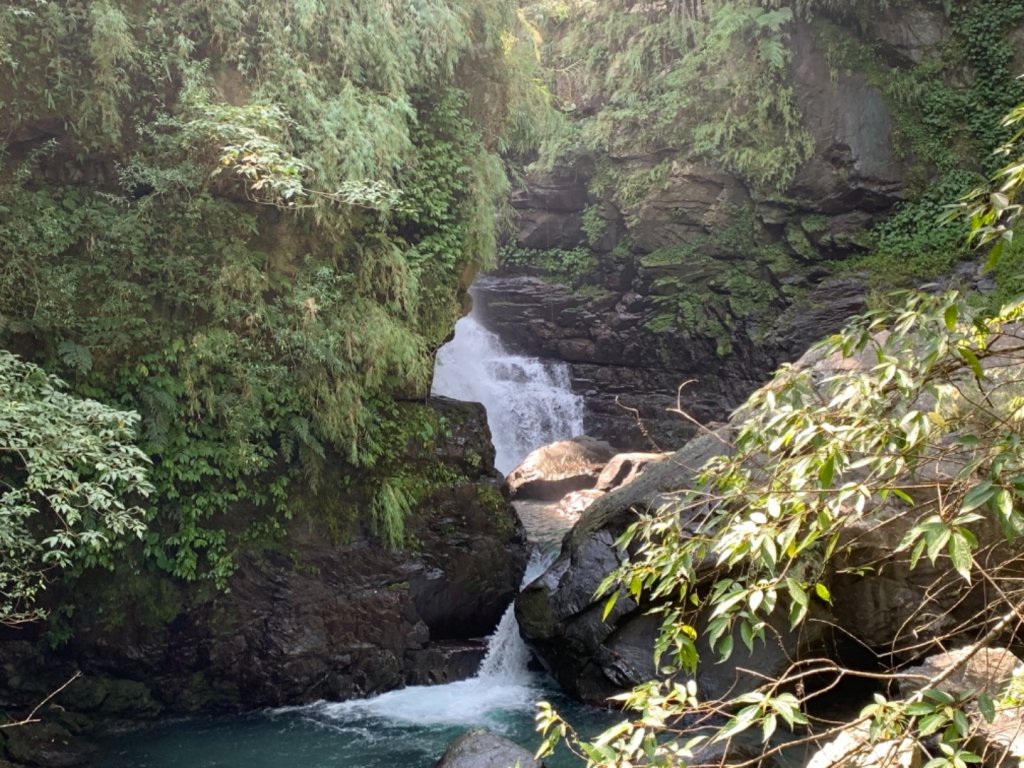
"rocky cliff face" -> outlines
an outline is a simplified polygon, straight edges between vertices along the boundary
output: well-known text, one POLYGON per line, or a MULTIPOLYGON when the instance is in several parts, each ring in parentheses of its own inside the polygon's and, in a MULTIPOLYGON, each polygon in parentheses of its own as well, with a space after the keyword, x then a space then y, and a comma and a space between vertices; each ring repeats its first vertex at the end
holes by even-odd
POLYGON ((408 519, 410 547, 402 552, 384 548, 366 531, 341 534, 327 522, 348 514, 346 506, 360 503, 325 477, 323 490, 306 501, 316 513, 292 520, 290 530, 270 543, 252 544, 223 592, 150 574, 98 574, 77 586, 71 643, 51 653, 27 631, 7 633, 0 644, 0 705, 19 709, 38 701, 79 670, 84 675, 61 695, 58 702, 73 711, 119 716, 143 716, 164 710, 235 709, 303 703, 322 698, 338 700, 382 692, 412 682, 437 682, 474 673, 479 656, 463 641, 490 633, 518 589, 526 563, 526 545, 521 525, 503 493, 481 407, 435 399, 430 408, 448 427, 433 440, 408 445, 407 469, 430 486, 408 519))
MULTIPOLYGON (((512 201, 518 217, 518 233, 497 276, 477 284, 487 323, 503 337, 527 352, 570 362, 576 390, 588 400, 587 432, 624 449, 675 449, 693 430, 688 420, 666 411, 678 405, 701 422, 722 419, 778 365, 799 355, 810 343, 837 329, 845 318, 865 308, 866 275, 841 268, 843 263, 869 250, 868 230, 888 216, 921 178, 922 168, 911 163, 898 112, 878 84, 878 68, 897 73, 938 54, 952 34, 951 23, 941 11, 924 4, 878 14, 851 35, 874 52, 862 70, 836 63, 835 41, 813 23, 796 22, 789 35, 791 88, 813 151, 785 189, 770 192, 703 160, 672 149, 653 153, 632 150, 627 131, 604 153, 589 152, 549 172, 528 174, 512 201), (644 177, 651 176, 638 194, 607 179, 644 177)), ((581 120, 602 112, 602 88, 592 85, 590 94, 575 98, 581 120)))

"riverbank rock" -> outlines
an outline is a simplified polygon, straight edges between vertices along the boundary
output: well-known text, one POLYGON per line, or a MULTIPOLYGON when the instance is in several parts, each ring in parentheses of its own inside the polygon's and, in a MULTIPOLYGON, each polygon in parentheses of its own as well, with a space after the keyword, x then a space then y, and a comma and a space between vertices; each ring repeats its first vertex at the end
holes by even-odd
POLYGON ((511 495, 514 500, 524 500, 557 501, 570 492, 593 488, 606 464, 614 457, 615 451, 609 443, 584 436, 545 445, 529 454, 507 477, 511 495))
MULTIPOLYGON (((702 700, 737 695, 780 673, 808 653, 831 654, 846 637, 881 657, 907 662, 958 639, 970 641, 992 598, 983 579, 968 583, 945 560, 924 558, 912 568, 910 552, 898 546, 945 498, 951 498, 965 468, 976 458, 969 441, 962 446, 953 434, 938 459, 922 463, 894 482, 918 503, 914 507, 892 497, 876 496, 859 509, 851 509, 824 578, 834 599, 810 602, 811 619, 793 634, 784 618, 769 619, 771 640, 748 652, 736 636, 730 660, 718 664, 703 638, 707 616, 696 616, 699 658, 696 679, 702 700)), ((522 635, 549 671, 568 692, 586 701, 597 701, 660 675, 652 660, 660 621, 650 602, 638 604, 623 592, 605 617, 606 595, 598 595, 599 584, 628 557, 615 543, 639 513, 671 505, 674 492, 691 488, 699 470, 713 457, 730 453, 730 437, 751 414, 745 406, 735 412, 733 422, 691 441, 680 451, 647 467, 635 480, 593 502, 563 541, 560 554, 548 570, 523 590, 515 604, 522 635)), ((872 344, 851 358, 812 349, 781 377, 801 376, 814 387, 824 388, 848 375, 853 380, 877 364, 878 350, 872 344)), ((999 374, 978 392, 964 394, 965 404, 997 396, 1002 381, 1016 380, 1023 365, 1018 350, 1023 329, 1007 324, 987 345, 992 354, 980 365, 999 374)), ((976 520, 970 527, 987 562, 1001 569, 1000 578, 1019 579, 1021 574, 1019 545, 1008 544, 993 515, 976 520)), ((685 531, 696 511, 678 510, 677 523, 685 531)), ((715 566, 710 560, 696 572, 699 582, 705 569, 710 578, 715 566)), ((842 482, 856 482, 856 468, 842 477, 842 482)), ((930 410, 927 393, 918 404, 924 413, 930 410)))
MULTIPOLYGON (((970 648, 964 648, 929 656, 921 664, 907 669, 906 674, 922 676, 920 680, 901 680, 900 693, 907 698, 926 685, 925 680, 948 674, 937 688, 959 699, 968 698, 983 693, 996 702, 1006 702, 1008 689, 1024 672, 1024 664, 1011 650, 995 647, 984 647, 975 651, 970 648)), ((1017 768, 1024 757, 1024 707, 1000 703, 995 708, 995 715, 991 722, 984 716, 975 703, 968 708, 971 731, 970 749, 983 758, 983 765, 993 768, 1017 768)), ((1019 682, 1014 697, 1019 698, 1019 682)))
POLYGON ((257 541, 236 557, 237 566, 222 592, 208 582, 186 583, 149 570, 124 578, 103 572, 87 574, 75 587, 76 609, 69 619, 70 641, 56 653, 47 650, 41 632, 32 628, 0 636, 0 704, 17 709, 30 705, 80 670, 85 675, 58 698, 58 703, 93 715, 144 716, 160 711, 235 710, 368 696, 402 686, 409 681, 441 681, 470 676, 476 671, 475 653, 453 652, 451 642, 490 634, 518 590, 528 557, 522 525, 502 491, 502 479, 493 468, 493 453, 483 411, 479 405, 434 399, 428 407, 409 404, 409 417, 433 420, 432 438, 407 444, 403 470, 419 484, 406 520, 406 548, 386 547, 363 522, 370 497, 329 473, 317 489, 297 488, 294 515, 277 536, 257 541))
POLYGON ((691 478, 709 458, 728 451, 728 427, 697 439, 666 459, 651 465, 631 483, 610 492, 591 504, 565 539, 557 559, 542 576, 527 586, 516 600, 516 614, 523 637, 545 667, 567 692, 584 700, 597 702, 656 675, 652 652, 659 622, 628 598, 621 598, 605 621, 602 617, 605 600, 594 596, 600 583, 621 561, 613 543, 636 518, 635 509, 647 509, 691 478))
MULTIPOLYGON (((40 768, 71 768, 87 765, 94 749, 90 744, 79 738, 68 729, 52 720, 33 722, 3 730, 0 739, 0 755, 6 755, 15 765, 36 766, 40 768)), ((5 764, 0 759, 0 767, 5 764)))
POLYGON ((812 756, 806 765, 807 768, 922 768, 921 747, 912 739, 888 740, 871 743, 869 724, 861 724, 844 730, 812 756))
POLYGON ((543 768, 543 764, 534 758, 529 751, 505 738, 479 728, 464 734, 453 741, 448 747, 435 768, 543 768))

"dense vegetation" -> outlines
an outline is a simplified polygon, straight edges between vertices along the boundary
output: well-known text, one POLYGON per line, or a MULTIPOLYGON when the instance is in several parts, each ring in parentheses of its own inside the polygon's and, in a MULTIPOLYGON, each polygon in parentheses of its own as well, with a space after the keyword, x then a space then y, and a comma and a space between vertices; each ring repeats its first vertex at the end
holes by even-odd
POLYGON ((144 534, 143 510, 131 502, 141 500, 153 490, 145 478, 149 459, 133 444, 138 414, 112 409, 97 402, 76 398, 66 393, 64 383, 31 364, 19 360, 8 352, 0 351, 0 476, 0 573, 0 626, 12 626, 46 617, 40 597, 53 571, 92 564, 111 565, 113 553, 124 547, 126 537, 144 534))
MULTIPOLYGON (((502 205, 507 182, 496 149, 523 141, 530 121, 509 122, 510 100, 530 95, 532 84, 515 69, 530 60, 515 37, 517 18, 508 6, 451 0, 236 3, 232 0, 138 3, 116 0, 24 0, 0 8, 0 116, 6 141, 0 153, 0 344, 61 374, 77 393, 138 410, 155 493, 145 548, 163 568, 188 579, 205 572, 223 578, 231 569, 230 512, 244 505, 266 532, 288 508, 288 484, 301 472, 314 485, 326 464, 372 469, 377 488, 384 488, 405 432, 393 424, 395 398, 422 398, 428 390, 433 353, 461 311, 461 294, 476 269, 495 258, 495 213, 502 205)), ((367 505, 383 538, 400 544, 404 496, 391 492, 367 505)))
MULTIPOLYGON (((679 154, 703 157, 746 180, 755 190, 783 192, 815 147, 794 97, 792 79, 793 37, 802 24, 826 50, 832 77, 849 68, 867 72, 872 83, 883 90, 897 111, 905 152, 913 152, 923 171, 961 168, 966 158, 983 158, 1006 137, 998 121, 1024 94, 1011 71, 1013 52, 1005 34, 1024 14, 1024 5, 1018 2, 932 3, 948 15, 955 35, 943 49, 906 68, 882 61, 873 42, 857 34, 879 10, 908 4, 890 0, 779 2, 774 1, 638 3, 628 0, 593 4, 563 0, 541 0, 525 4, 525 15, 545 33, 547 61, 566 121, 544 143, 540 162, 550 165, 591 151, 618 158, 679 154), (967 68, 973 77, 968 88, 956 84, 953 76, 967 68)), ((666 168, 644 169, 647 178, 610 179, 599 175, 597 184, 614 182, 620 201, 634 201, 666 168)))
MULTIPOLYGON (((838 275, 867 275, 880 291, 952 270, 968 254, 962 220, 937 223, 947 203, 980 183, 994 169, 992 152, 1009 135, 1000 118, 1024 97, 1024 84, 1015 78, 1012 30, 1024 17, 1024 2, 991 0, 967 3, 897 0, 792 3, 760 0, 590 3, 567 0, 524 2, 524 13, 542 36, 544 59, 561 119, 532 160, 539 169, 578 167, 587 179, 590 206, 583 214, 584 243, 547 252, 510 251, 504 263, 529 264, 564 282, 580 285, 577 266, 587 255, 609 266, 631 260, 638 268, 667 267, 645 316, 644 329, 655 336, 710 340, 724 358, 734 350, 738 326, 756 343, 772 340, 774 320, 783 308, 806 297, 801 279, 810 264, 838 275), (882 95, 892 122, 895 159, 905 165, 907 185, 881 206, 896 206, 891 215, 857 227, 830 227, 831 210, 805 185, 809 159, 830 152, 808 122, 814 87, 800 86, 793 68, 820 65, 834 84, 862 81, 882 95), (680 183, 672 177, 695 163, 736 178, 750 197, 731 210, 728 239, 720 222, 692 240, 649 253, 635 242, 633 226, 646 221, 648 207, 664 218, 680 183), (889 11, 914 19, 930 42, 908 56, 879 38, 880 14, 889 11), (703 279, 699 265, 711 253, 721 265, 714 280, 703 279), (778 220, 761 221, 765 211, 785 210, 785 233, 778 233, 778 220), (611 228, 619 241, 595 247, 611 220, 623 220, 611 228)), ((1013 268, 1006 266, 996 275, 1003 300, 1012 294, 1013 268)), ((858 172, 853 166, 833 169, 837 177, 858 172)))
MULTIPOLYGON (((510 6, 466 0, 250 2, 203 0, 141 4, 118 0, 24 0, 0 8, 0 120, 7 127, 0 168, 0 344, 61 374, 71 387, 7 352, 0 352, 1 395, 0 624, 32 619, 47 566, 107 564, 119 536, 138 533, 151 562, 177 577, 227 579, 235 547, 271 534, 289 514, 295 480, 314 490, 330 467, 343 466, 340 483, 364 490, 366 524, 392 546, 403 542, 402 515, 413 503, 417 484, 400 471, 405 443, 438 427, 396 403, 425 396, 432 357, 461 308, 461 291, 496 252, 495 220, 507 189, 498 151, 528 146, 532 129, 550 128, 538 160, 547 165, 596 157, 590 192, 625 208, 642 200, 678 156, 697 156, 739 176, 758 200, 780 200, 814 148, 788 82, 794 24, 808 22, 834 67, 863 70, 893 104, 902 149, 917 167, 918 198, 866 237, 861 268, 935 274, 961 256, 964 224, 935 225, 940 208, 996 168, 988 157, 1022 119, 995 120, 1024 94, 1010 77, 1006 29, 1024 19, 1021 0, 938 3, 952 20, 953 38, 937 57, 894 72, 851 30, 885 1, 528 2, 524 16, 552 37, 548 55, 564 118, 552 126, 532 74, 532 43, 510 6), (620 168, 612 159, 633 156, 659 161, 620 168), (137 422, 142 453, 131 444, 137 422)), ((980 562, 978 525, 989 520, 1009 540, 1024 532, 1019 360, 1004 360, 1024 310, 1014 303, 993 316, 953 294, 912 298, 895 314, 877 312, 826 343, 826 351, 870 362, 822 384, 805 371, 786 371, 748 404, 730 455, 707 467, 698 484, 636 525, 620 543, 636 556, 604 584, 611 595, 654 596, 666 617, 658 650, 670 673, 694 671, 699 630, 721 656, 769 639, 781 614, 794 629, 805 623, 815 600, 826 605, 843 529, 892 504, 916 520, 899 547, 911 564, 945 561, 962 582, 989 580, 1000 597, 971 620, 1002 630, 1018 621, 1019 589, 1003 578, 1019 564, 980 562), (952 453, 962 464, 935 494, 907 486, 906 475, 952 453)), ((795 667, 790 678, 729 702, 700 702, 693 687, 651 684, 628 699, 645 714, 594 743, 584 743, 552 712, 542 722, 554 739, 565 735, 597 765, 675 762, 686 745, 674 719, 683 713, 728 717, 719 741, 760 725, 766 742, 780 726, 807 725, 806 703, 786 686, 809 671, 795 667)), ((970 763, 966 703, 922 695, 903 703, 881 699, 864 714, 886 738, 941 736, 942 766, 970 763)), ((1002 187, 965 201, 981 242, 1000 241, 1001 299, 1020 278, 1011 236, 1022 172, 1019 161, 1001 170, 1002 187)), ((785 261, 807 243, 788 231, 786 244, 758 242, 751 208, 705 238, 646 255, 648 266, 684 263, 715 247, 785 261)), ((690 285, 675 276, 665 281, 649 331, 721 333, 690 285)), ((739 263, 721 277, 735 317, 769 302, 764 285, 739 263)), ((510 250, 508 260, 546 260, 575 280, 590 266, 584 247, 539 255, 510 250)), ((590 246, 603 235, 596 207, 583 218, 590 246)))
MULTIPOLYGON (((901 764, 927 757, 926 768, 956 768, 1019 757, 1015 744, 1001 747, 984 732, 1001 718, 1020 718, 1021 670, 1007 682, 979 677, 951 689, 948 682, 987 647, 1012 642, 1024 628, 1019 580, 1024 522, 1024 454, 1019 433, 1024 414, 1023 301, 1020 297, 992 312, 959 293, 913 293, 891 296, 892 305, 855 319, 841 332, 817 345, 802 364, 784 368, 734 415, 735 432, 716 434, 728 447, 702 467, 694 483, 645 513, 616 542, 622 563, 599 588, 607 596, 605 618, 621 597, 647 601, 662 620, 654 655, 662 676, 619 698, 638 713, 589 742, 545 704, 537 718, 546 737, 542 753, 564 739, 592 766, 686 765, 702 747, 733 742, 753 730, 761 746, 753 759, 737 758, 730 764, 755 765, 794 746, 848 736, 830 764, 901 764), (702 700, 693 677, 700 665, 715 663, 697 650, 702 639, 723 662, 744 646, 784 642, 783 635, 829 622, 829 610, 853 580, 917 572, 926 562, 932 565, 924 605, 908 605, 889 647, 877 652, 877 668, 851 667, 829 657, 793 658, 782 675, 762 674, 763 683, 724 700, 702 700), (842 680, 860 677, 876 682, 874 698, 849 720, 816 713, 815 700, 833 695, 842 680), (951 665, 924 676, 906 662, 957 646, 951 665), (865 538, 882 531, 883 550, 867 562, 854 554, 865 538), (780 728, 792 734, 772 741, 780 728)), ((988 249, 988 268, 998 267, 1013 241, 1024 190, 1024 107, 1017 106, 999 125, 1013 133, 997 154, 1003 163, 989 183, 962 197, 957 212, 969 219, 970 243, 988 249)))

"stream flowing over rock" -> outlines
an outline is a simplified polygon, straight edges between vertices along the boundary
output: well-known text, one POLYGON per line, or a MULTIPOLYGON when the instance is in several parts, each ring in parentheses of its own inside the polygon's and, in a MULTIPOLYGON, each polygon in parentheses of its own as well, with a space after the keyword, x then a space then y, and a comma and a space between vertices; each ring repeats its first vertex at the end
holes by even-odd
POLYGON ((103 572, 78 585, 73 640, 56 654, 44 652, 29 633, 6 632, 0 645, 0 704, 20 709, 54 690, 77 670, 85 674, 57 699, 69 709, 107 715, 143 716, 166 710, 236 709, 304 703, 323 698, 339 700, 382 692, 412 682, 448 680, 474 674, 483 650, 459 640, 483 637, 495 627, 519 587, 528 557, 522 525, 504 496, 500 477, 491 470, 493 455, 482 407, 435 398, 430 406, 448 427, 431 442, 408 446, 407 468, 425 478, 436 472, 447 478, 421 499, 406 521, 416 549, 394 550, 381 546, 367 530, 343 540, 327 521, 344 519, 350 505, 368 502, 347 497, 334 478, 325 478, 320 491, 303 500, 319 513, 294 520, 279 545, 253 549, 241 557, 224 593, 150 574, 114 582, 103 572))

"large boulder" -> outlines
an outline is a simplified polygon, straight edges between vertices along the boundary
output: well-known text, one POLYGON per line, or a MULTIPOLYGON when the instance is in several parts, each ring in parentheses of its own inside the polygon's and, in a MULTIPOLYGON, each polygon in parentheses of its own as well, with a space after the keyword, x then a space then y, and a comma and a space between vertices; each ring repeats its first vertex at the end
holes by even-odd
POLYGON ((557 501, 570 492, 593 488, 606 464, 615 455, 615 451, 608 443, 588 437, 577 437, 542 446, 531 453, 507 476, 511 497, 516 500, 529 499, 547 501, 557 501))
POLYGON ((516 600, 516 614, 523 637, 547 669, 568 693, 588 701, 599 701, 656 675, 653 663, 653 649, 659 622, 626 597, 620 599, 607 619, 602 619, 605 600, 595 596, 600 583, 620 562, 621 555, 614 546, 615 539, 636 519, 635 509, 647 509, 691 478, 710 457, 729 451, 727 428, 694 440, 668 458, 647 468, 636 480, 601 497, 589 507, 564 541, 559 556, 543 575, 527 586, 516 600))
POLYGON ((869 724, 862 723, 843 730, 814 753, 806 764, 806 768, 921 768, 922 762, 920 745, 912 739, 907 738, 888 740, 872 741, 869 724))
POLYGON ((543 764, 534 758, 529 751, 505 738, 478 728, 463 735, 452 741, 434 768, 543 768, 543 764))
MULTIPOLYGON (((782 672, 808 652, 827 654, 851 639, 859 646, 906 662, 957 637, 971 638, 992 599, 984 579, 968 583, 946 561, 924 558, 911 568, 911 552, 899 549, 900 542, 946 498, 952 498, 974 456, 970 441, 960 444, 952 434, 943 450, 895 480, 916 506, 880 494, 857 510, 849 509, 825 578, 834 599, 811 602, 812 619, 794 633, 787 630, 788 620, 772 621, 771 641, 757 644, 749 655, 737 636, 730 660, 717 664, 700 631, 710 617, 697 616, 699 662, 695 676, 703 699, 736 694, 782 672), (758 670, 754 677, 743 669, 758 670)), ((737 410, 730 424, 691 441, 683 449, 646 469, 636 480, 594 501, 563 541, 561 552, 550 568, 523 591, 515 605, 523 637, 565 690, 585 700, 599 700, 659 675, 652 658, 660 622, 650 602, 638 604, 623 593, 605 617, 606 597, 598 595, 599 584, 630 555, 615 543, 640 512, 672 505, 673 493, 692 488, 698 472, 710 458, 730 452, 730 436, 753 413, 746 407, 737 410)), ((786 377, 800 376, 822 390, 842 376, 855 377, 877 366, 878 351, 871 344, 851 358, 814 348, 769 387, 779 387, 786 377)), ((1000 382, 1018 375, 1021 328, 1005 325, 1002 334, 991 339, 983 366, 999 373, 973 394, 981 401, 999 394, 1000 382)), ((1001 570, 1000 578, 1020 579, 1019 548, 1013 550, 990 515, 972 524, 982 558, 1001 570)), ((685 531, 698 511, 677 510, 678 525, 685 531)), ((926 391, 916 405, 925 413, 934 405, 926 391)), ((856 482, 864 468, 849 470, 841 482, 856 482)), ((706 565, 709 578, 718 578, 710 561, 706 565)), ((969 407, 973 396, 966 392, 963 407, 969 407)), ((881 334, 874 340, 881 345, 887 336, 881 334)))

